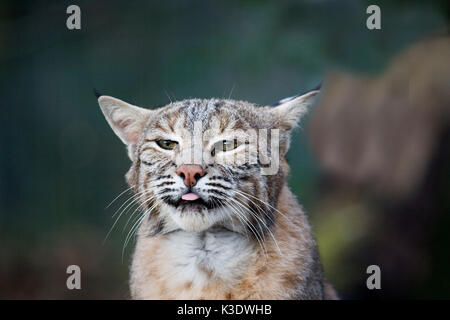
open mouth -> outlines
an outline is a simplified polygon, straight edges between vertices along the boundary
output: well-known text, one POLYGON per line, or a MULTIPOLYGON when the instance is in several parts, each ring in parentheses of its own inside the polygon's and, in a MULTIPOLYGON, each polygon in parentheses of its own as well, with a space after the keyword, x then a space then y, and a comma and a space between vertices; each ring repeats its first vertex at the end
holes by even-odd
POLYGON ((164 199, 167 203, 173 206, 178 209, 180 209, 183 211, 187 210, 191 211, 207 209, 212 209, 218 207, 222 205, 222 201, 218 199, 212 199, 208 201, 203 200, 200 196, 193 192, 190 192, 182 195, 180 199, 175 201, 171 199, 164 199))
POLYGON ((183 195, 182 196, 180 200, 178 202, 176 206, 177 208, 179 207, 183 209, 181 210, 188 209, 196 209, 209 208, 208 204, 199 196, 195 193, 191 192, 183 195))

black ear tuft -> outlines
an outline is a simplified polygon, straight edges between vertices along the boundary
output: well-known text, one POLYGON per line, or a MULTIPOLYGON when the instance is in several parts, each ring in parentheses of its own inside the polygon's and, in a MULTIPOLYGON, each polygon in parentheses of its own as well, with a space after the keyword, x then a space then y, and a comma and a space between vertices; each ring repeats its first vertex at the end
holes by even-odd
POLYGON ((309 91, 315 91, 320 90, 322 86, 322 82, 320 82, 316 87, 309 91))
POLYGON ((307 91, 300 94, 299 94, 286 98, 283 99, 270 105, 270 106, 275 107, 282 104, 292 100, 298 97, 308 93, 308 92, 320 90, 322 85, 322 82, 317 85, 317 86, 312 89, 307 91))
POLYGON ((98 92, 94 87, 93 89, 94 95, 95 95, 97 99, 101 96, 102 96, 102 94, 98 92))

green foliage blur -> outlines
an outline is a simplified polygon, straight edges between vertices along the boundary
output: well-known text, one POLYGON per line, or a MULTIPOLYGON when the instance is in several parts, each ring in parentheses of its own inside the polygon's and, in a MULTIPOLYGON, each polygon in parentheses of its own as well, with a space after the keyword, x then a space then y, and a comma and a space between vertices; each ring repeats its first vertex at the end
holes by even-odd
MULTIPOLYGON (((0 216, 0 298, 128 298, 127 277, 132 243, 122 252, 124 239, 130 226, 123 233, 125 217, 102 243, 114 221, 111 216, 128 197, 124 196, 106 210, 108 203, 127 188, 124 179, 129 163, 124 146, 109 128, 98 106, 93 89, 143 107, 153 108, 175 100, 194 97, 230 97, 264 105, 315 87, 329 70, 348 70, 364 74, 380 73, 394 54, 446 26, 448 5, 443 1, 377 1, 382 11, 382 30, 370 31, 365 26, 369 1, 335 0, 311 1, 109 1, 2 1, 0 15, 0 94, 1 98, 0 216), (80 265, 84 277, 81 291, 68 291, 65 285, 66 267, 71 264, 80 265), (80 5, 82 29, 71 31, 66 28, 66 7, 71 4, 80 5)), ((321 198, 317 188, 319 172, 304 135, 306 129, 296 131, 288 157, 291 167, 290 185, 311 217, 315 230, 332 230, 325 219, 313 219, 321 198)), ((344 295, 356 298, 339 279, 352 277, 342 265, 329 274, 344 295)), ((333 246, 322 231, 319 238, 326 272, 328 261, 333 261, 333 246)), ((308 124, 307 116, 301 124, 304 129, 308 124)))

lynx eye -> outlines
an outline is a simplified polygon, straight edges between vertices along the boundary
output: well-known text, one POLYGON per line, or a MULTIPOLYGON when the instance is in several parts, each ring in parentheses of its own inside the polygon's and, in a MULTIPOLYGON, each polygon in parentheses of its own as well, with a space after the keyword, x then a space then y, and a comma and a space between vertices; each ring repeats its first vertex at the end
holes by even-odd
POLYGON ((229 151, 237 148, 238 144, 236 139, 233 140, 224 140, 222 143, 222 151, 229 151))
POLYGON ((211 153, 214 156, 217 150, 218 151, 224 151, 222 152, 230 151, 237 148, 238 147, 238 143, 237 139, 233 139, 235 140, 224 140, 219 142, 215 144, 211 153))
POLYGON ((156 140, 157 145, 163 149, 170 150, 172 150, 177 146, 178 142, 170 140, 156 140))

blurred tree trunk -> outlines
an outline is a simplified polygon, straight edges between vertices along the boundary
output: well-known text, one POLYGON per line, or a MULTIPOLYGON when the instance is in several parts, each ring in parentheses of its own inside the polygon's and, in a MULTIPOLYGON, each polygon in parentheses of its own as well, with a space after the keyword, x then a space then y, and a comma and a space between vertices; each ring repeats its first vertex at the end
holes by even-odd
POLYGON ((333 255, 339 258, 331 265, 344 267, 357 264, 362 277, 353 283, 345 283, 344 291, 359 297, 376 295, 383 297, 408 297, 422 290, 429 297, 450 297, 450 282, 449 271, 439 275, 434 273, 438 270, 450 270, 450 259, 440 258, 448 255, 449 232, 439 230, 443 222, 449 227, 450 135, 450 38, 442 38, 418 44, 394 60, 388 70, 377 78, 364 78, 359 76, 337 73, 331 75, 327 78, 322 95, 311 118, 309 131, 312 148, 323 170, 322 180, 323 200, 333 204, 322 208, 325 212, 317 213, 325 219, 334 212, 343 212, 341 219, 349 219, 342 208, 348 205, 348 201, 329 201, 344 198, 354 203, 359 203, 361 220, 366 215, 370 215, 365 233, 350 246, 345 246, 349 251, 333 255), (372 264, 380 265, 382 273, 382 291, 370 292, 365 285, 365 268, 372 264))

